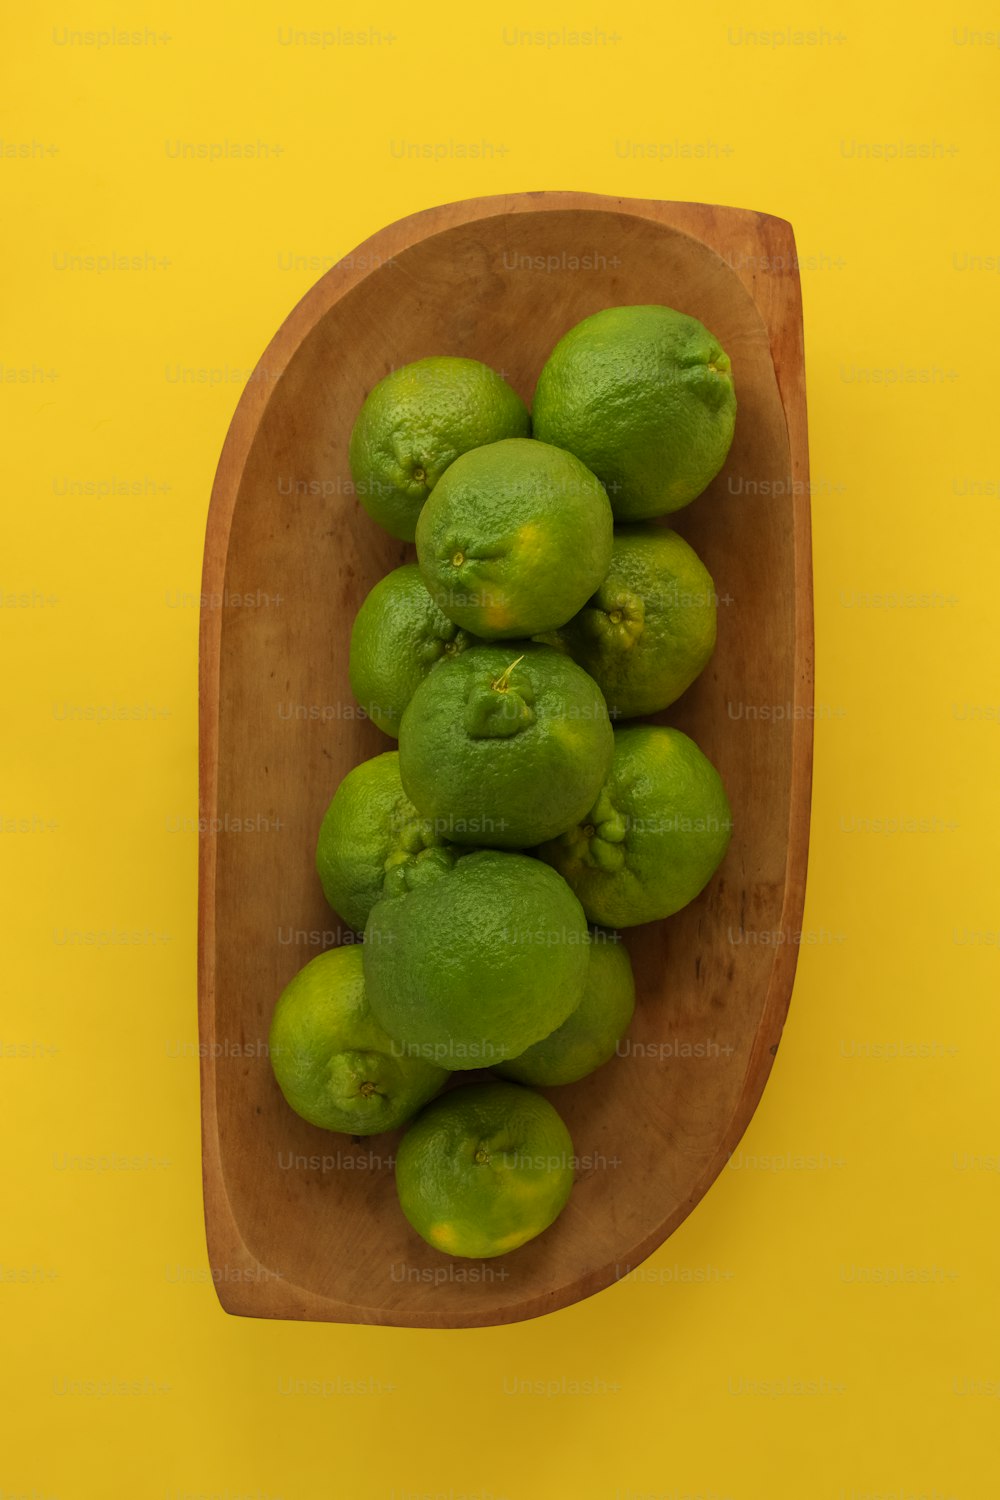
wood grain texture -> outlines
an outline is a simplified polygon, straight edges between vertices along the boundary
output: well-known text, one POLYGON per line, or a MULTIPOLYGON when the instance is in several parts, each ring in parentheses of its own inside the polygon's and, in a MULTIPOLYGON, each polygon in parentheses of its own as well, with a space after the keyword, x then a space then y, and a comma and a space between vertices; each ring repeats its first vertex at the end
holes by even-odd
POLYGON ((804 896, 812 756, 812 595, 801 299, 791 225, 767 215, 710 205, 627 200, 573 192, 543 192, 457 202, 414 215, 380 231, 324 276, 293 310, 266 350, 238 405, 219 461, 206 530, 200 648, 200 790, 199 983, 204 1201, 209 1254, 221 1304, 233 1314, 431 1327, 497 1325, 546 1313, 601 1290, 654 1252, 692 1209, 725 1165, 756 1107, 774 1057, 790 999, 804 896), (670 520, 704 558, 720 595, 718 647, 705 673, 662 719, 689 732, 721 770, 734 809, 734 838, 721 870, 701 897, 675 917, 626 934, 637 977, 637 1011, 626 1049, 589 1080, 547 1092, 570 1127, 579 1163, 570 1203, 553 1228, 511 1255, 483 1263, 448 1259, 411 1232, 397 1205, 391 1163, 400 1133, 361 1140, 324 1132, 295 1117, 279 1095, 265 1050, 272 1007, 289 977, 347 927, 325 905, 312 862, 320 819, 339 781, 356 762, 393 745, 358 713, 347 678, 349 628, 363 597, 380 576, 414 553, 370 522, 353 493, 347 460, 348 433, 365 394, 391 368, 433 353, 475 356, 500 369, 529 404, 540 367, 558 338, 581 318, 610 304, 665 303, 701 318, 730 354, 739 403, 735 439, 725 468, 705 494, 670 520))

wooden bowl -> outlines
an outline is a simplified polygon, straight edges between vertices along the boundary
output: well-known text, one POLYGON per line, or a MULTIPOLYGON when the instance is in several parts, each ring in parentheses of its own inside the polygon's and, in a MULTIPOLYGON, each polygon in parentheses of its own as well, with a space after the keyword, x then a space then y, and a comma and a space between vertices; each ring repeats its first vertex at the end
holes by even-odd
POLYGON ((588 1296, 625 1274, 663 1243, 719 1174, 752 1115, 772 1063, 789 1003, 803 903, 811 773, 812 625, 807 449, 800 291, 791 225, 767 215, 721 207, 548 191, 458 202, 414 215, 383 229, 327 273, 298 304, 273 338, 241 397, 220 458, 207 524, 200 645, 200 801, 199 1000, 205 1212, 212 1273, 224 1309, 243 1315, 433 1327, 479 1326, 530 1318, 588 1296), (392 1161, 399 1134, 357 1139, 325 1132, 299 1119, 282 1100, 265 1053, 270 1017, 281 988, 309 958, 352 935, 325 904, 313 864, 318 825, 338 782, 355 763, 394 745, 361 715, 348 686, 348 629, 369 588, 413 552, 371 522, 353 494, 347 459, 348 435, 366 392, 393 367, 432 354, 471 355, 502 371, 529 404, 541 365, 560 336, 583 317, 612 304, 664 303, 699 317, 731 356, 739 409, 727 466, 704 495, 670 519, 706 561, 719 594, 717 651, 704 675, 662 719, 688 731, 720 769, 734 809, 734 836, 723 866, 701 897, 673 918, 627 932, 639 992, 634 1023, 617 1056, 589 1079, 547 1092, 570 1128, 579 1164, 568 1207, 548 1232, 511 1254, 483 1263, 450 1258, 430 1248, 410 1229, 396 1202, 392 1161))

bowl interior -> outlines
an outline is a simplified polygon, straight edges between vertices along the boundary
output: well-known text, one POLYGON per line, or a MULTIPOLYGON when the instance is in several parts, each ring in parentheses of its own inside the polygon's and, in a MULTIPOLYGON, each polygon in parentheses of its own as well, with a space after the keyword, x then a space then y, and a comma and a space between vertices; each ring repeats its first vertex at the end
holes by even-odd
POLYGON ((487 1323, 570 1300, 578 1284, 604 1285, 655 1248, 706 1188, 739 1105, 771 975, 784 891, 791 788, 791 721, 775 711, 794 700, 794 589, 789 442, 764 322, 731 266, 700 242, 669 227, 611 209, 506 214, 451 228, 377 264, 312 327, 269 395, 239 485, 226 563, 219 680, 217 868, 215 890, 215 1101, 222 1170, 232 1216, 249 1251, 283 1283, 331 1298, 361 1321, 487 1323), (365 394, 389 369, 430 354, 471 355, 501 370, 529 405, 539 370, 556 340, 579 319, 608 305, 663 302, 699 317, 731 356, 738 401, 736 433, 727 464, 708 492, 669 520, 695 547, 713 575, 719 600, 717 650, 706 672, 661 720, 684 728, 720 768, 734 810, 734 835, 727 859, 703 896, 675 917, 625 934, 637 980, 637 1016, 618 1056, 589 1080, 548 1092, 571 1130, 579 1165, 569 1205, 552 1230, 511 1255, 483 1264, 448 1260, 412 1233, 396 1203, 392 1164, 398 1134, 358 1140, 313 1129, 288 1110, 272 1077, 265 1046, 274 1002, 291 975, 323 948, 353 937, 324 901, 313 863, 318 824, 339 781, 356 762, 395 745, 362 716, 351 694, 347 672, 349 628, 365 594, 385 572, 414 555, 370 520, 354 496, 346 454, 351 426, 365 394))

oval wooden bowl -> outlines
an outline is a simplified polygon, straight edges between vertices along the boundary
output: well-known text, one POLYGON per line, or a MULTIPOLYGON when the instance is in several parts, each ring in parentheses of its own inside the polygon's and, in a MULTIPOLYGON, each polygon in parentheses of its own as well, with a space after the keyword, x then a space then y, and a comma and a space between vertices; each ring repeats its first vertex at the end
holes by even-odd
POLYGON ((210 1261, 223 1307, 245 1315, 434 1327, 494 1325, 537 1316, 597 1292, 650 1255, 683 1220, 718 1175, 753 1113, 776 1051, 792 988, 804 892, 811 774, 812 618, 807 449, 800 291, 791 226, 766 214, 719 207, 546 191, 460 202, 413 215, 382 230, 326 274, 281 325, 242 395, 221 456, 207 524, 200 654, 200 801, 199 998, 205 1210, 210 1261), (665 303, 699 317, 731 355, 739 408, 728 464, 708 492, 671 519, 706 561, 720 597, 717 651, 703 676, 663 718, 690 733, 720 769, 734 809, 735 835, 721 870, 700 898, 674 918, 627 933, 639 991, 635 1021, 620 1054, 590 1079, 548 1093, 570 1127, 579 1163, 569 1205, 550 1231, 510 1255, 487 1262, 451 1261, 412 1233, 396 1202, 391 1160, 400 1135, 350 1139, 308 1126, 283 1103, 265 1048, 273 1003, 293 973, 320 950, 351 935, 325 904, 313 865, 316 832, 333 791, 351 766, 393 745, 358 713, 347 679, 349 625, 366 593, 381 575, 414 554, 369 520, 353 495, 346 453, 350 429, 366 392, 393 367, 432 354, 471 355, 501 370, 529 404, 540 367, 559 337, 582 317, 612 304, 665 303))

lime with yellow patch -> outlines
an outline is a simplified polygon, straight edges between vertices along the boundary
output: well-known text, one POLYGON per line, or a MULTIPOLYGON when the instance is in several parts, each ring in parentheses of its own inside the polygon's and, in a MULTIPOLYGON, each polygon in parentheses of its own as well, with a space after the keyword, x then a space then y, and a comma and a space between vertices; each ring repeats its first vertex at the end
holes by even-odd
POLYGON ((508 438, 465 453, 450 466, 420 514, 416 536, 418 559, 423 579, 440 609, 462 629, 487 640, 525 637, 558 628, 576 613, 600 584, 611 560, 613 518, 607 495, 596 477, 573 455, 551 445, 524 438, 508 438))
POLYGON ((422 1059, 400 1055, 396 1044, 375 1019, 367 1003, 360 945, 348 945, 328 950, 305 965, 285 987, 275 1007, 269 1031, 269 1055, 274 1076, 288 1105, 301 1117, 321 1128, 352 1135, 368 1135, 396 1129, 439 1091, 448 1076, 446 1070, 422 1059))
POLYGON ((574 1177, 573 1139, 556 1109, 544 1097, 515 1083, 488 1081, 453 1088, 427 1106, 407 1130, 396 1154, 395 1179, 401 1209, 411 1226, 432 1247, 452 1256, 486 1259, 508 1253, 540 1235, 554 1223, 570 1198, 574 1177))
POLYGON ((699 895, 720 865, 731 840, 732 814, 720 774, 691 738, 674 728, 638 724, 616 730, 612 767, 603 789, 583 821, 557 839, 542 844, 535 852, 563 875, 580 900, 590 921, 608 927, 628 927, 671 916, 699 895))
POLYGON ((534 437, 573 452, 606 486, 617 521, 637 521, 673 512, 700 495, 723 467, 735 431, 736 403, 730 360, 716 337, 695 318, 663 305, 615 306, 596 313, 573 326, 556 345, 539 375, 531 411, 534 437))
POLYGON ((547 645, 520 641, 514 645, 480 644, 437 666, 416 689, 402 718, 399 740, 399 769, 405 794, 442 835, 455 843, 522 849, 559 834, 579 820, 591 806, 610 768, 614 739, 606 704, 594 680, 568 657, 547 645))
POLYGON ((455 625, 435 604, 422 580, 418 566, 412 563, 397 567, 377 582, 365 599, 355 619, 350 638, 349 673, 353 693, 367 714, 386 734, 398 739, 401 717, 417 686, 437 663, 459 654, 476 639, 455 625))
POLYGON ((445 471, 462 453, 504 438, 528 436, 531 421, 525 404, 501 374, 478 360, 451 356, 434 356, 409 363, 385 376, 367 395, 350 434, 349 462, 358 497, 369 514, 395 537, 412 542, 420 510, 445 471))
POLYGON ((525 1084, 544 1087, 573 1083, 589 1075, 613 1057, 632 1020, 635 1002, 635 985, 629 953, 618 933, 596 928, 591 935, 590 959, 586 983, 580 1003, 559 1027, 517 1057, 495 1066, 495 1073, 525 1084))
POLYGON ((327 902, 354 931, 363 931, 373 904, 381 898, 387 877, 397 877, 401 867, 417 862, 430 851, 443 848, 447 841, 431 821, 421 815, 406 796, 400 779, 398 751, 389 751, 358 764, 342 780, 324 816, 317 841, 316 866, 327 902))
POLYGON ((614 720, 654 714, 672 704, 696 679, 710 660, 716 643, 717 607, 713 579, 693 548, 673 530, 649 525, 616 528, 610 569, 598 590, 582 610, 557 633, 560 645, 598 682, 614 720))
POLYGON ((400 867, 399 878, 372 909, 365 931, 363 955, 367 992, 374 1015, 407 1055, 426 1059, 454 1071, 486 1067, 519 1054, 560 1025, 581 1000, 589 967, 589 934, 581 905, 562 877, 542 861, 517 853, 489 850, 466 853, 436 850, 414 865, 400 867))

